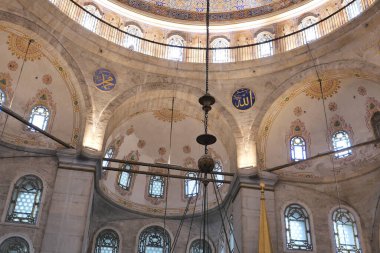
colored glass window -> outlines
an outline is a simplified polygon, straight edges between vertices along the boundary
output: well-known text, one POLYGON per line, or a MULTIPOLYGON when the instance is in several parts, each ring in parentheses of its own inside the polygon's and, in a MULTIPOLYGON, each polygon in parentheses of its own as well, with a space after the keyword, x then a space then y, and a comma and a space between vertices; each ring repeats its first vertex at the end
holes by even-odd
POLYGON ((164 190, 165 182, 164 178, 161 176, 151 176, 150 179, 148 192, 150 197, 157 198, 162 198, 164 194, 164 190))
POLYGON ((5 253, 28 253, 30 252, 29 247, 29 245, 26 240, 20 237, 11 237, 5 240, 4 240, 0 246, 0 252, 5 253))
MULTIPOLYGON (((335 151, 351 147, 351 143, 348 135, 347 132, 343 131, 339 131, 335 133, 334 133, 332 138, 332 142, 334 150, 335 151)), ((352 150, 350 149, 344 151, 335 153, 335 157, 338 158, 343 158, 348 156, 352 154, 352 150)))
POLYGON ((161 227, 157 226, 152 226, 147 228, 142 232, 141 233, 139 237, 138 249, 138 253, 168 253, 170 252, 171 242, 168 232, 161 227))
POLYGON ((95 253, 118 253, 119 251, 119 238, 118 234, 114 231, 110 229, 106 229, 106 230, 101 231, 98 235, 96 239, 95 249, 95 253))
MULTIPOLYGON (((29 118, 29 123, 30 123, 39 128, 45 131, 49 120, 50 114, 49 110, 46 107, 42 106, 38 105, 40 106, 36 106, 33 108, 29 118)), ((32 131, 36 131, 34 129, 30 128, 28 128, 32 131)))
POLYGON ((210 253, 212 252, 210 244, 206 241, 204 240, 198 239, 194 241, 191 244, 189 253, 210 253))
POLYGON ((303 138, 298 136, 294 136, 290 141, 291 159, 293 161, 297 161, 306 159, 306 144, 303 138))

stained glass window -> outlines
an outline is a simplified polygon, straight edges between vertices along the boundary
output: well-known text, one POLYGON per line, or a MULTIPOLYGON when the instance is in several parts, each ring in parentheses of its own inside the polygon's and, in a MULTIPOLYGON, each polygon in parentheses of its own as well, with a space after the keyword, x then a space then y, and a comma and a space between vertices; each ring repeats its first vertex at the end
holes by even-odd
POLYGON ((151 176, 150 179, 148 192, 150 197, 157 198, 163 198, 164 192, 165 181, 163 177, 161 176, 151 176))
POLYGON ((10 222, 25 223, 32 224, 36 224, 37 215, 40 207, 40 203, 42 192, 42 181, 37 177, 32 175, 28 175, 19 179, 16 183, 12 192, 12 196, 7 215, 6 220, 10 222))
POLYGON ((374 134, 376 138, 380 138, 380 111, 379 111, 375 113, 374 114, 371 119, 371 123, 373 128, 374 134))
MULTIPOLYGON (((185 197, 191 197, 196 196, 199 192, 199 181, 192 179, 185 179, 185 197)), ((198 176, 197 173, 193 172, 189 172, 185 175, 188 177, 196 178, 198 176)))
POLYGON ((6 97, 4 92, 0 89, 0 103, 2 106, 5 102, 6 97))
MULTIPOLYGON (((220 161, 216 161, 215 164, 213 171, 216 172, 223 172, 223 168, 221 163, 220 161)), ((215 180, 224 180, 224 175, 220 175, 216 174, 213 176, 215 176, 215 180)), ((223 184, 223 182, 217 182, 216 184, 218 188, 222 186, 223 184)))
POLYGON ((336 246, 337 253, 360 253, 362 252, 359 240, 357 225, 354 217, 347 209, 343 208, 338 208, 340 209, 335 210, 332 217, 334 229, 334 234, 336 246))
MULTIPOLYGON (((131 173, 129 173, 124 171, 120 173, 119 174, 118 181, 118 185, 122 188, 126 190, 129 190, 131 182, 132 177, 131 173)), ((124 164, 122 168, 125 170, 129 170, 133 168, 132 167, 130 164, 124 164)))
POLYGON ((168 232, 161 227, 157 226, 152 226, 147 228, 142 232, 141 233, 139 237, 138 249, 138 253, 168 253, 170 252, 171 244, 171 240, 169 235, 168 232))
POLYGON ((130 35, 136 35, 134 36, 142 37, 142 31, 137 26, 133 25, 128 25, 125 29, 125 30, 128 34, 125 37, 124 42, 124 46, 129 49, 132 50, 136 51, 140 51, 140 39, 130 35))
MULTIPOLYGON (((230 58, 230 53, 229 49, 220 49, 218 50, 212 50, 212 62, 216 63, 220 63, 229 62, 230 58)), ((213 40, 211 44, 211 48, 222 48, 229 47, 230 44, 227 39, 223 38, 217 38, 213 40)))
POLYGON ((212 250, 210 245, 207 241, 199 239, 197 239, 192 242, 190 246, 190 250, 189 253, 212 253, 212 250))
POLYGON ((181 61, 183 60, 183 53, 184 49, 180 47, 175 47, 178 46, 184 46, 184 42, 183 38, 177 35, 174 35, 169 38, 168 43, 170 45, 168 48, 167 54, 167 58, 170 60, 181 61))
POLYGON ((290 204, 285 210, 284 214, 285 222, 286 244, 286 248, 292 250, 300 250, 311 251, 313 248, 311 235, 310 226, 309 216, 306 210, 301 206, 297 204, 290 204))
POLYGON ((82 21, 82 26, 89 30, 93 32, 95 32, 99 21, 97 18, 102 18, 102 15, 97 7, 91 4, 88 4, 83 7, 85 10, 89 12, 90 13, 84 13, 82 21))
POLYGON ((106 229, 106 230, 101 231, 98 235, 96 239, 95 249, 95 253, 118 253, 119 251, 119 238, 118 234, 114 231, 110 229, 106 229))
MULTIPOLYGON (((112 146, 108 148, 104 156, 104 158, 110 159, 113 158, 114 153, 114 149, 112 146)), ((107 161, 103 160, 102 163, 102 167, 108 167, 110 163, 111 162, 107 161)))
POLYGON ((29 253, 30 251, 28 242, 24 239, 20 237, 10 237, 3 241, 0 246, 0 252, 3 253, 29 253))
MULTIPOLYGON (((39 105, 37 106, 35 106, 32 110, 29 119, 29 123, 30 123, 39 128, 45 131, 48 124, 48 121, 50 116, 50 112, 49 111, 46 107, 39 105)), ((31 132, 32 131, 36 131, 32 128, 29 128, 31 132)))
POLYGON ((290 142, 291 158, 292 161, 297 161, 306 159, 306 144, 303 138, 298 136, 294 136, 296 137, 291 138, 290 142))
POLYGON ((343 5, 347 5, 351 2, 352 2, 350 5, 345 8, 345 10, 348 20, 350 20, 354 18, 360 14, 363 10, 363 9, 362 5, 361 0, 357 0, 353 2, 351 1, 353 0, 343 0, 343 5))
POLYGON ((261 32, 261 33, 257 35, 257 43, 263 43, 261 44, 257 45, 257 54, 258 58, 268 57, 269 56, 273 55, 273 41, 270 41, 273 39, 273 35, 268 32, 261 32), (268 41, 269 42, 265 43, 264 42, 268 41))
MULTIPOLYGON (((347 132, 343 131, 338 131, 333 134, 332 141, 334 151, 337 151, 345 148, 349 148, 351 145, 351 143, 348 135, 347 132)), ((352 154, 352 150, 351 149, 340 152, 336 153, 335 152, 335 157, 338 158, 343 158, 348 156, 352 154)))
POLYGON ((317 22, 317 18, 316 18, 312 16, 308 16, 303 19, 300 24, 300 29, 302 29, 306 28, 302 33, 304 42, 310 42, 318 38, 318 34, 317 31, 316 26, 312 26, 317 22), (308 28, 306 27, 310 27, 308 28))

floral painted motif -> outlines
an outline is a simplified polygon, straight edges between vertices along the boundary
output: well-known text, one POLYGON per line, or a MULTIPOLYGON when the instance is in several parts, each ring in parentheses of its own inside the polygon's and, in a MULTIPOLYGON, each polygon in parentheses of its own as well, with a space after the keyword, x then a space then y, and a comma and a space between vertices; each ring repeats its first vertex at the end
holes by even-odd
POLYGON ((300 117, 303 113, 303 111, 301 107, 299 106, 298 106, 294 108, 293 112, 295 116, 300 117))
MULTIPOLYGON (((323 95, 324 99, 331 97, 338 92, 339 89, 341 88, 339 80, 334 79, 332 80, 322 80, 322 87, 323 95)), ((305 91, 306 96, 310 96, 313 100, 314 98, 319 100, 322 99, 322 94, 320 86, 320 84, 318 81, 314 81, 309 84, 305 91)))
POLYGON ((143 148, 144 148, 146 144, 145 140, 139 140, 137 144, 138 148, 142 149, 143 148))
POLYGON ((163 156, 164 155, 166 154, 166 148, 164 147, 160 147, 158 151, 159 155, 163 156))
POLYGON ((45 85, 50 85, 52 83, 52 79, 51 75, 47 74, 45 74, 44 76, 43 74, 42 81, 45 85))
POLYGON ((18 68, 18 63, 15 61, 10 61, 7 66, 9 67, 7 68, 11 71, 16 71, 18 68))
POLYGON ((8 48, 12 53, 12 55, 14 55, 19 59, 31 60, 32 61, 41 59, 43 55, 41 49, 41 45, 35 41, 28 37, 24 36, 19 36, 15 34, 11 33, 13 34, 9 34, 7 44, 8 44, 8 48))
POLYGON ((328 105, 329 110, 333 112, 337 110, 337 104, 334 102, 330 102, 328 105))
POLYGON ((359 86, 357 90, 359 95, 363 96, 367 95, 367 91, 365 87, 361 86, 359 86))
POLYGON ((191 147, 188 145, 187 145, 183 147, 183 151, 186 155, 187 154, 191 153, 191 147))
POLYGON ((171 109, 161 109, 153 112, 154 117, 159 120, 162 121, 167 122, 171 122, 173 117, 173 122, 178 122, 183 120, 187 117, 179 111, 177 110, 172 111, 171 109))
POLYGON ((127 136, 128 136, 134 133, 134 129, 132 125, 131 127, 128 128, 126 132, 127 136))

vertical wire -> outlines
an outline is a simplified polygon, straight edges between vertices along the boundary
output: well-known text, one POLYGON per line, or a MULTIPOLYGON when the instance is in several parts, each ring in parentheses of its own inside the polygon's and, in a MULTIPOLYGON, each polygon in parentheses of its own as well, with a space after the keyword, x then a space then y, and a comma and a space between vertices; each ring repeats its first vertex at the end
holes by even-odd
POLYGON ((169 154, 168 163, 171 164, 172 145, 172 136, 173 126, 174 110, 174 102, 175 98, 173 95, 172 99, 171 116, 170 132, 169 143, 169 154))
MULTIPOLYGON (((164 244, 164 251, 165 253, 167 252, 166 249, 168 242, 168 235, 166 231, 166 222, 167 210, 168 194, 169 176, 169 167, 167 170, 165 189, 165 201, 164 218, 164 239, 165 237, 164 244)), ((170 245, 169 246, 170 248, 170 245)))

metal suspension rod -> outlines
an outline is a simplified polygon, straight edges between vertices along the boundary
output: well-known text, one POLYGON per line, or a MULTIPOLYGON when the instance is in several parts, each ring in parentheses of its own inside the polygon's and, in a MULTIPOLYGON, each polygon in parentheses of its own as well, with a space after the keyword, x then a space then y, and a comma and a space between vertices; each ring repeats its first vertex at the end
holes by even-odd
POLYGON ((0 104, 0 111, 2 111, 6 113, 8 115, 12 117, 26 125, 35 130, 58 143, 67 148, 73 149, 75 148, 71 145, 67 143, 52 135, 40 128, 32 124, 21 116, 15 112, 8 108, 3 105, 0 104))
MULTIPOLYGON (((124 172, 136 174, 150 175, 157 176, 163 176, 163 174, 162 173, 143 171, 141 171, 133 169, 126 170, 126 169, 110 167, 103 167, 103 170, 114 171, 120 172, 124 172)), ((177 175, 169 175, 170 178, 187 179, 200 181, 202 182, 206 180, 210 182, 221 183, 231 184, 231 181, 223 180, 203 179, 205 178, 199 177, 192 177, 177 175)))
MULTIPOLYGON (((132 165, 145 166, 149 167, 162 168, 168 169, 182 171, 199 173, 199 170, 182 167, 177 165, 173 165, 160 163, 148 163, 136 161, 128 160, 123 160, 111 158, 103 158, 104 161, 114 162, 117 163, 121 163, 125 164, 126 163, 132 165)), ((221 175, 228 176, 234 176, 234 173, 222 172, 213 172, 215 171, 208 173, 211 174, 221 175)))

